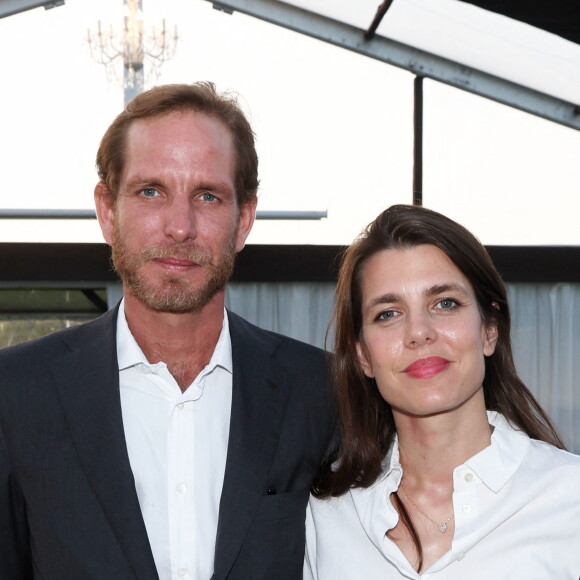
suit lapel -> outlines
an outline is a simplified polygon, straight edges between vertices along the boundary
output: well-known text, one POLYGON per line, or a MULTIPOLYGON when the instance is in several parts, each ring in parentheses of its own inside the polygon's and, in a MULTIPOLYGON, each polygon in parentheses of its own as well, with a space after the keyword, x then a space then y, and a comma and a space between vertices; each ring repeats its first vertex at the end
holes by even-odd
POLYGON ((232 313, 228 313, 232 345, 233 379, 232 406, 228 449, 224 482, 220 504, 218 530, 216 542, 215 567, 214 578, 220 580, 226 577, 238 553, 255 513, 260 497, 264 494, 270 467, 277 446, 281 421, 288 389, 280 388, 280 379, 274 384, 273 367, 273 355, 278 342, 268 335, 260 334, 250 325, 232 313))
POLYGON ((85 472, 126 557, 139 580, 157 580, 158 578, 136 492, 125 441, 120 400, 118 366, 116 352, 116 311, 108 313, 93 323, 83 326, 67 343, 72 352, 53 362, 53 377, 61 404, 85 472))

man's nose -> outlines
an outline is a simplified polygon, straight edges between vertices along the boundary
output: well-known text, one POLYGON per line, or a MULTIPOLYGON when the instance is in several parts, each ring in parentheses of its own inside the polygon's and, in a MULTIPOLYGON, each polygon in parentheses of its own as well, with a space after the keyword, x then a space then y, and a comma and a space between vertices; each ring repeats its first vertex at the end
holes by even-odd
POLYGON ((196 237, 196 217, 195 212, 189 199, 180 196, 170 199, 165 208, 164 219, 165 235, 173 239, 174 242, 181 243, 192 240, 196 237))

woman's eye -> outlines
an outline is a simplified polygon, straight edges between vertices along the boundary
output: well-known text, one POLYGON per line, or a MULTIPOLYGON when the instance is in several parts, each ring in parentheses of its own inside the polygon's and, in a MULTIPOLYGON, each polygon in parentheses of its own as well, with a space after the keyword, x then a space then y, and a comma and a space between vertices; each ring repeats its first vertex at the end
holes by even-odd
POLYGON ((157 190, 153 188, 146 188, 141 191, 141 194, 145 197, 151 198, 154 197, 158 196, 159 194, 157 190))
POLYGON ((396 311, 392 310, 386 310, 380 313, 379 313, 375 320, 381 321, 385 321, 394 319, 398 314, 396 311))
POLYGON ((454 299, 448 298, 442 300, 438 302, 437 307, 446 310, 452 309, 458 306, 458 304, 454 299))

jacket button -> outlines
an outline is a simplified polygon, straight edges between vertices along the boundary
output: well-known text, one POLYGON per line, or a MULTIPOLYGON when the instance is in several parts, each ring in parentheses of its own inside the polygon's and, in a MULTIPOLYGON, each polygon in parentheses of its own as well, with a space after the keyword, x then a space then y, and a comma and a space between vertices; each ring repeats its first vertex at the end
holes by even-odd
POLYGON ((272 495, 276 495, 277 493, 277 491, 275 487, 273 486, 269 486, 267 489, 267 495, 271 496, 272 495))

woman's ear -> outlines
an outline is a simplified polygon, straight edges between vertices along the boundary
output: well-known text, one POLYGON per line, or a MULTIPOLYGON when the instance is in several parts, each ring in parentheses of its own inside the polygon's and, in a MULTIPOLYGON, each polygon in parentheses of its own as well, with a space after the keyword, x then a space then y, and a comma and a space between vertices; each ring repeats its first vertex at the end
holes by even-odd
MULTIPOLYGON (((494 318, 490 321, 485 330, 485 334, 483 352, 484 356, 491 356, 495 351, 499 335, 498 328, 497 319, 494 318)), ((492 302, 492 306, 499 311, 500 307, 496 302, 492 302)))
POLYGON ((356 342, 357 357, 358 361, 365 375, 370 378, 374 378, 374 374, 371 362, 370 362, 368 354, 364 344, 360 342, 356 342))

